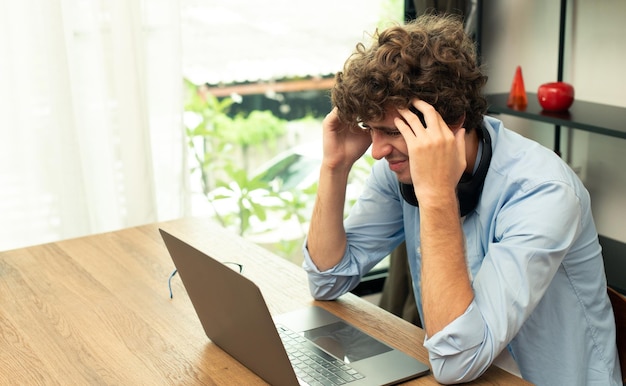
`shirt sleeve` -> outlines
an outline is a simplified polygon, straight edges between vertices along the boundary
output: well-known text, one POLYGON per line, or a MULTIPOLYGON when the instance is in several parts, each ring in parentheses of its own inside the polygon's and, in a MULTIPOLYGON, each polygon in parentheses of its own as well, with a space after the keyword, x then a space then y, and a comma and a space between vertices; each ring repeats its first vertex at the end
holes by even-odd
POLYGON ((488 246, 486 255, 472 282, 474 297, 466 312, 436 334, 426 339, 425 346, 428 350, 434 375, 440 383, 454 383, 471 381, 481 375, 518 332, 540 301, 562 262, 565 255, 580 233, 581 227, 581 210, 580 201, 571 187, 564 182, 550 181, 535 185, 515 186, 506 202, 495 216, 494 238, 488 246))
POLYGON ((362 277, 393 250, 404 238, 402 209, 397 188, 397 181, 394 175, 389 176, 386 172, 387 162, 383 160, 376 163, 373 167, 372 172, 365 184, 363 192, 355 204, 351 209, 344 223, 348 241, 344 256, 338 265, 326 271, 320 272, 313 262, 307 248, 306 239, 303 246, 304 261, 303 266, 308 275, 310 291, 314 298, 320 300, 332 300, 346 293, 358 285, 362 277))

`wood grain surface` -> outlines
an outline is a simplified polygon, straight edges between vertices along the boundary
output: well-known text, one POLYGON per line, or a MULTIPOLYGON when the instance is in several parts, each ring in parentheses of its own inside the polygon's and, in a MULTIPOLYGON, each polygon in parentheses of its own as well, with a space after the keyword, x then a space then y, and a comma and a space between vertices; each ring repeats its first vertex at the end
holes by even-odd
MULTIPOLYGON (((174 298, 169 299, 168 278, 174 266, 158 231, 161 227, 218 259, 243 264, 243 274, 259 285, 273 315, 287 312, 316 303, 386 342, 428 363, 427 350, 423 347, 424 331, 349 293, 333 302, 315 302, 309 294, 305 273, 301 268, 238 236, 205 219, 187 218, 178 220, 130 228, 118 231, 8 251, 0 253, 0 384, 27 385, 263 385, 263 381, 207 339, 178 275, 172 279, 174 298)), ((474 385, 522 385, 528 383, 496 367, 491 367, 474 385)), ((408 382, 417 385, 437 385, 431 374, 408 382)))

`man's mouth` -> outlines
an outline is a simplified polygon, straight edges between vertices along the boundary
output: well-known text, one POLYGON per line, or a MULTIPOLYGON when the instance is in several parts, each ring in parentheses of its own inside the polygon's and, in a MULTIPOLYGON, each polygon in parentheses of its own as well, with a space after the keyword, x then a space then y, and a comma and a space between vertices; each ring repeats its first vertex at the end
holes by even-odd
POLYGON ((408 160, 388 160, 389 168, 394 172, 399 172, 403 170, 404 170, 408 160))

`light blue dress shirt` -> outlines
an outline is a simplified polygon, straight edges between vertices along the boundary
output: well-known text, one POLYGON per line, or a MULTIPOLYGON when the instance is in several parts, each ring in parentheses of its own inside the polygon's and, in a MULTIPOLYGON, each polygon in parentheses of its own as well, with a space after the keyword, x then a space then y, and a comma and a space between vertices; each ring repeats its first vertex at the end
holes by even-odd
MULTIPOLYGON (((468 269, 471 275, 474 298, 465 313, 433 336, 425 338, 424 346, 428 349, 433 373, 441 383, 465 382, 480 377, 502 350, 509 350, 525 379, 538 385, 622 385, 615 341, 615 323, 607 293, 604 266, 590 207, 590 195, 574 172, 552 151, 507 129, 495 118, 485 116, 484 123, 492 138, 493 154, 481 198, 476 209, 463 219, 468 269)), ((308 274, 311 293, 317 299, 334 299, 354 288, 365 274, 405 239, 418 309, 422 315, 420 275, 421 270, 419 209, 405 202, 401 195, 396 177, 383 159, 375 164, 362 194, 345 221, 348 243, 344 257, 336 267, 324 272, 317 270, 305 248, 303 265, 308 274)))

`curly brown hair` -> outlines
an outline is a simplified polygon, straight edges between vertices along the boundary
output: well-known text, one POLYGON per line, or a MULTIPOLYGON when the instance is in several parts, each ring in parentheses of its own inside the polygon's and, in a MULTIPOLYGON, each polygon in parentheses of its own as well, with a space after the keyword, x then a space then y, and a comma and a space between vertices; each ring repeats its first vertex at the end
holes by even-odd
POLYGON ((454 124, 465 115, 465 127, 467 131, 480 127, 487 105, 481 90, 488 78, 482 73, 478 63, 475 43, 464 31, 462 21, 455 15, 441 16, 426 14, 402 26, 393 26, 381 32, 376 31, 369 49, 362 43, 357 44, 355 51, 347 60, 342 71, 336 74, 334 87, 331 92, 332 104, 338 108, 340 120, 352 124, 359 122, 383 120, 387 107, 407 108, 412 99, 419 98, 433 105, 448 124, 454 124))

